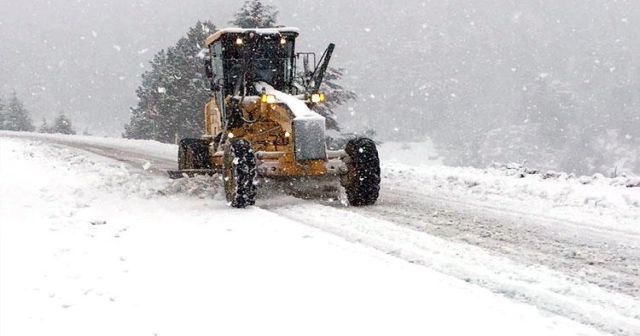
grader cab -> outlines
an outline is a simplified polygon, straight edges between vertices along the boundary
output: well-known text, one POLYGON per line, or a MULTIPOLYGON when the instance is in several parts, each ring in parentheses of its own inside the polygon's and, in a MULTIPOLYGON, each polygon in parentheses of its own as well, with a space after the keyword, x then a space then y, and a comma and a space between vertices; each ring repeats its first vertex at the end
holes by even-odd
POLYGON ((371 205, 378 199, 380 179, 379 159, 375 143, 367 138, 351 139, 343 150, 333 151, 327 150, 325 135, 325 118, 313 110, 325 101, 325 96, 320 87, 334 48, 331 43, 317 63, 313 53, 295 53, 295 41, 300 32, 295 28, 273 28, 251 29, 228 28, 218 31, 205 40, 211 56, 205 62, 205 70, 211 86, 211 98, 204 108, 205 127, 203 136, 198 139, 182 139, 179 145, 178 162, 179 170, 169 172, 171 177, 177 178, 199 174, 222 174, 227 201, 234 207, 243 208, 255 203, 259 179, 287 180, 293 185, 306 178, 337 180, 345 189, 349 203, 354 206, 371 205), (297 67, 302 61, 302 70, 297 67))

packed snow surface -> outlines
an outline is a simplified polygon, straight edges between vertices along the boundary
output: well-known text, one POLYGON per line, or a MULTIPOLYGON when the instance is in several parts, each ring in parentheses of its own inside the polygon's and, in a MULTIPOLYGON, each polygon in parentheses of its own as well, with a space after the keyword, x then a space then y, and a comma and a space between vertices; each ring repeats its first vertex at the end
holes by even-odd
POLYGON ((175 162, 176 146, 153 142, 86 137, 23 135, 5 132, 0 139, 0 229, 0 335, 208 335, 212 334, 411 335, 440 334, 543 335, 633 335, 640 332, 640 309, 637 278, 637 224, 637 190, 603 182, 583 184, 570 179, 543 179, 537 176, 515 177, 509 169, 479 170, 438 166, 419 166, 396 162, 384 166, 383 194, 377 207, 353 209, 337 204, 300 200, 284 195, 264 195, 252 209, 229 209, 215 177, 169 181, 159 170, 175 162), (591 269, 557 260, 544 239, 548 229, 553 236, 558 228, 558 245, 568 231, 599 239, 610 235, 628 255, 629 279, 598 283, 600 277, 573 268, 591 269), (510 237, 502 236, 503 246, 486 246, 510 222, 497 223, 488 236, 473 236, 475 230, 484 225, 482 213, 476 212, 463 237, 453 234, 457 223, 438 224, 440 220, 467 222, 465 212, 454 208, 420 217, 420 207, 427 207, 432 194, 443 195, 440 201, 450 207, 450 198, 462 205, 491 211, 516 212, 522 217, 517 229, 540 239, 539 245, 506 251, 510 237), (606 203, 578 202, 602 190, 606 191, 606 203), (551 219, 558 221, 557 228, 546 225, 527 227, 527 220, 545 222, 551 219), (528 216, 537 208, 545 212, 545 218, 528 216), (555 188, 564 188, 565 198, 554 197, 555 188), (575 219, 569 226, 562 223, 563 215, 575 219), (400 217, 389 216, 395 210, 408 211, 400 217), (411 197, 421 190, 416 185, 432 193, 411 197), (428 230, 431 223, 443 230, 428 230))

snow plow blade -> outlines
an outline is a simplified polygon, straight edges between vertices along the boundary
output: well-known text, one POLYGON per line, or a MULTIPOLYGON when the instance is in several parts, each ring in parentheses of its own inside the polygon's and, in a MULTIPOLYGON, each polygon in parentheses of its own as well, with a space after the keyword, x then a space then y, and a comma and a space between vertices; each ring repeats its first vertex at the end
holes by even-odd
POLYGON ((216 172, 215 170, 211 169, 189 169, 187 170, 171 170, 167 171, 168 174, 171 179, 189 178, 198 175, 207 175, 211 176, 215 174, 216 172))

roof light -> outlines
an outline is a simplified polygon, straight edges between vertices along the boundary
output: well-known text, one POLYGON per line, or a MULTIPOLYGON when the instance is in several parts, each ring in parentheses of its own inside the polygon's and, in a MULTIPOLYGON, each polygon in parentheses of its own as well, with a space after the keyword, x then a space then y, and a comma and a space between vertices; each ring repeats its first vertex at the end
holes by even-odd
POLYGON ((311 95, 311 102, 316 103, 324 102, 325 98, 325 97, 324 93, 317 93, 311 95))
POLYGON ((287 43, 287 40, 285 38, 281 38, 280 43, 283 45, 287 43))
POLYGON ((261 101, 264 103, 272 104, 276 103, 276 97, 272 95, 268 94, 263 94, 261 97, 261 101))

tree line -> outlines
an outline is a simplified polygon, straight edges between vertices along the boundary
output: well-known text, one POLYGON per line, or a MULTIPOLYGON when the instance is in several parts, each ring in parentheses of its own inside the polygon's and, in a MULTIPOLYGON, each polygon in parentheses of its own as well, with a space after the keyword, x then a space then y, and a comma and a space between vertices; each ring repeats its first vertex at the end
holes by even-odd
MULTIPOLYGON (((150 69, 142 74, 142 82, 135 92, 138 98, 138 104, 131 108, 131 116, 122 136, 127 138, 150 139, 173 144, 180 138, 201 136, 204 126, 202 113, 205 103, 210 99, 210 86, 204 72, 204 60, 209 57, 204 40, 218 29, 211 21, 198 21, 173 45, 156 53, 150 61, 150 69)), ((75 134, 71 120, 61 111, 51 123, 44 117, 39 127, 35 126, 30 113, 14 91, 5 105, 0 98, 0 130, 69 134, 75 134)), ((345 69, 329 67, 322 89, 326 94, 327 100, 324 105, 318 108, 318 112, 326 117, 328 129, 340 131, 335 111, 338 106, 356 98, 356 94, 340 85, 339 81, 345 69)), ((245 28, 276 28, 278 12, 274 6, 264 4, 259 0, 247 0, 229 22, 230 26, 245 28)))
POLYGON ((584 1, 554 1, 550 0, 510 2, 491 0, 478 7, 474 1, 436 1, 430 3, 423 25, 399 35, 392 43, 393 50, 386 49, 374 58, 363 58, 366 67, 376 78, 384 78, 390 73, 404 81, 389 81, 379 87, 389 99, 377 99, 369 104, 374 110, 393 112, 371 116, 379 126, 391 123, 402 131, 396 132, 399 139, 410 137, 420 140, 430 136, 450 165, 469 165, 484 167, 495 162, 518 161, 535 168, 567 171, 579 174, 604 173, 622 170, 640 172, 640 60, 637 56, 640 49, 640 36, 631 28, 640 16, 635 3, 602 0, 584 1))
MULTIPOLYGON (((26 109, 23 103, 19 98, 16 92, 13 92, 6 105, 0 97, 0 130, 32 132, 37 130, 33 123, 30 112, 26 109)), ((71 120, 65 114, 61 112, 56 117, 51 125, 48 124, 46 119, 44 119, 37 132, 44 133, 75 134, 71 120)))
MULTIPOLYGON (((217 30, 215 24, 209 21, 198 21, 176 44, 155 54, 150 62, 151 68, 142 75, 142 82, 136 92, 138 99, 137 105, 131 108, 130 122, 125 126, 124 137, 138 139, 150 139, 168 143, 174 143, 181 138, 190 137, 199 137, 203 131, 203 107, 210 97, 210 86, 204 72, 204 61, 209 55, 204 42, 206 38, 217 30)), ((338 106, 356 98, 356 94, 338 83, 345 69, 329 68, 321 90, 326 93, 327 101, 317 111, 327 119, 327 129, 340 131, 335 111, 338 106)), ((246 28, 276 28, 278 12, 274 6, 264 4, 259 0, 247 0, 238 10, 229 24, 235 27, 246 28)))

